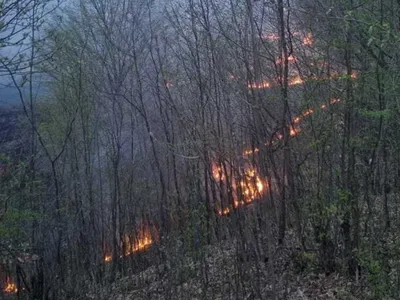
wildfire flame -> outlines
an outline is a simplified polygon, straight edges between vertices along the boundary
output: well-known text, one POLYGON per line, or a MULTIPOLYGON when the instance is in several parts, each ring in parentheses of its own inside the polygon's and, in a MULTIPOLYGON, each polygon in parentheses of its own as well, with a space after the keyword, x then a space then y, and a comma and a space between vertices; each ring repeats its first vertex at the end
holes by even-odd
POLYGON ((4 290, 5 293, 10 294, 14 294, 18 292, 18 289, 16 284, 9 278, 7 278, 6 281, 6 283, 3 290, 4 290))
POLYGON ((304 118, 305 117, 309 116, 314 113, 314 110, 313 109, 309 109, 303 113, 304 118))
POLYGON ((106 254, 104 257, 104 261, 107 262, 111 262, 112 260, 112 255, 106 254))
POLYGON ((136 252, 141 251, 149 247, 153 242, 150 232, 147 231, 143 233, 141 237, 138 237, 136 241, 133 245, 132 250, 133 248, 133 252, 136 252))
POLYGON ((150 247, 153 243, 159 239, 158 231, 155 227, 150 225, 146 223, 142 223, 136 230, 136 236, 133 240, 129 235, 125 235, 124 240, 126 247, 125 252, 125 256, 129 256, 133 253, 140 252, 150 247))
MULTIPOLYGON (((304 84, 306 80, 324 80, 328 79, 331 80, 339 78, 342 78, 345 74, 333 70, 330 76, 302 76, 296 75, 289 79, 289 86, 298 85, 304 84)), ((261 80, 263 81, 255 81, 246 83, 249 90, 257 90, 268 89, 278 85, 276 81, 261 80)), ((309 46, 313 45, 313 37, 312 33, 308 33, 304 36, 301 32, 295 31, 292 36, 303 36, 302 41, 302 45, 309 46)), ((276 41, 280 39, 280 35, 273 33, 263 33, 260 37, 264 40, 276 41)), ((327 67, 329 63, 325 62, 310 62, 311 66, 327 67)), ((175 85, 169 80, 164 80, 164 84, 167 89, 169 89, 175 85)), ((289 55, 287 59, 289 63, 297 62, 297 58, 293 55, 289 55)), ((238 79, 235 74, 228 73, 228 78, 231 80, 236 80, 238 79)), ((351 79, 356 79, 359 74, 355 71, 350 74, 351 79)), ((278 65, 282 63, 282 58, 280 57, 275 60, 278 65)), ((282 81, 281 79, 277 79, 278 83, 282 81)), ((253 70, 252 65, 249 69, 253 70)))
MULTIPOLYGON (((260 198, 269 188, 266 181, 262 178, 254 167, 248 166, 240 172, 241 174, 235 178, 228 179, 228 174, 231 174, 232 167, 230 166, 228 170, 222 166, 213 162, 212 167, 212 175, 215 180, 230 188, 233 196, 232 203, 228 206, 217 209, 217 213, 222 216, 227 215, 233 210, 250 203, 260 198)), ((125 247, 124 253, 121 257, 130 255, 148 249, 153 243, 159 239, 158 233, 155 227, 151 226, 147 223, 143 223, 137 228, 135 238, 130 235, 126 234, 123 239, 125 247)), ((301 77, 297 71, 297 74, 292 72, 288 80, 288 85, 291 86, 304 84, 308 80, 319 80, 348 78, 348 73, 341 72, 337 70, 332 70, 328 75, 324 74, 319 76, 311 75, 305 75, 301 77)), ((289 135, 292 137, 298 135, 301 131, 300 124, 305 118, 311 116, 315 111, 311 108, 292 119, 291 124, 288 124, 289 135)), ((251 81, 247 82, 247 88, 251 90, 257 90, 268 89, 277 86, 282 82, 282 77, 277 79, 268 81, 269 80, 251 81)), ((309 46, 313 45, 313 37, 312 33, 303 34, 296 31, 292 36, 299 36, 299 40, 305 46, 309 46)), ((7 283, 4 289, 5 293, 15 293, 18 291, 16 285, 7 278, 7 283)), ((265 40, 276 41, 281 40, 278 34, 260 34, 261 39, 265 40)), ((341 102, 340 98, 332 98, 327 103, 318 107, 322 110, 326 110, 329 106, 341 102)), ((283 139, 283 132, 278 132, 273 140, 269 142, 265 142, 265 146, 269 146, 283 139)), ((243 156, 248 156, 259 152, 260 148, 253 148, 243 150, 243 156)), ((311 63, 311 66, 328 67, 328 62, 311 63)), ((111 262, 113 257, 109 254, 104 254, 104 262, 111 262)), ((167 89, 173 87, 173 83, 169 80, 165 80, 164 84, 167 89)), ((228 78, 231 80, 241 80, 235 75, 228 72, 228 78)), ((292 55, 287 57, 289 63, 296 62, 296 57, 292 55)), ((357 79, 358 73, 353 71, 350 75, 350 79, 357 79)), ((282 64, 282 58, 277 58, 276 64, 282 64)), ((249 68, 253 71, 253 66, 249 68)))
POLYGON ((249 203, 253 201, 261 195, 264 189, 264 185, 260 177, 254 168, 249 168, 251 169, 246 170, 244 176, 243 175, 244 178, 240 180, 240 185, 243 198, 244 202, 249 203))
MULTIPOLYGON (((159 234, 156 227, 153 225, 148 224, 148 222, 142 222, 136 230, 136 235, 134 239, 132 235, 125 234, 123 238, 123 244, 125 247, 124 253, 120 257, 128 256, 134 253, 138 253, 147 249, 155 242, 159 240, 159 234)), ((104 262, 112 262, 112 255, 108 253, 104 255, 104 262)))
MULTIPOLYGON (((313 114, 315 110, 311 108, 302 113, 302 114, 293 118, 292 123, 292 124, 296 126, 291 126, 290 129, 290 136, 296 136, 301 131, 299 127, 300 124, 303 119, 313 114)), ((329 104, 332 105, 340 102, 342 100, 338 98, 333 98, 329 100, 329 104)), ((324 104, 320 106, 320 110, 325 110, 329 107, 325 104, 324 104)), ((279 133, 278 138, 278 139, 282 139, 284 137, 280 134, 279 133)))
POLYGON ((300 130, 300 128, 292 127, 290 127, 290 136, 295 136, 299 134, 300 130))
POLYGON ((266 81, 256 82, 249 82, 247 86, 249 90, 250 89, 266 89, 271 87, 271 83, 270 82, 265 80, 266 81))
MULTIPOLYGON (((267 34, 263 33, 265 34, 261 34, 261 39, 266 40, 275 41, 280 40, 280 36, 279 35, 275 33, 271 33, 267 34)), ((307 33, 307 35, 303 37, 303 45, 312 45, 313 43, 313 38, 311 33, 307 33)), ((293 36, 301 36, 302 34, 301 32, 297 31, 296 30, 293 34, 293 36)))
MULTIPOLYGON (((289 127, 289 133, 291 137, 298 135, 301 131, 300 126, 301 120, 302 122, 304 118, 311 116, 315 111, 314 109, 310 108, 299 115, 293 118, 291 124, 293 125, 289 127)), ((247 156, 252 155, 260 151, 258 147, 253 150, 249 149, 244 150, 243 155, 243 156, 247 156)), ((341 102, 341 99, 337 98, 332 98, 328 101, 330 105, 332 105, 341 102)), ((283 134, 281 133, 277 133, 276 135, 276 139, 278 140, 282 140, 283 138, 283 134)), ((322 104, 320 107, 321 110, 325 110, 329 107, 325 104, 322 104)), ((271 144, 270 142, 266 142, 264 143, 266 146, 270 146, 271 144)), ((274 144, 274 141, 272 141, 272 144, 274 144)))
POLYGON ((259 148, 254 148, 254 150, 252 149, 248 149, 244 150, 243 155, 244 156, 253 155, 251 154, 258 153, 260 151, 259 148))
MULTIPOLYGON (((254 168, 246 168, 243 178, 239 180, 240 191, 234 182, 231 183, 232 190, 236 192, 237 195, 241 194, 243 202, 240 202, 236 199, 234 199, 234 209, 241 205, 251 203, 263 194, 266 189, 265 184, 254 168)), ((298 135, 301 131, 300 124, 303 119, 312 115, 316 111, 312 108, 310 108, 292 119, 292 126, 289 127, 289 133, 291 137, 298 135)), ((213 164, 213 176, 216 181, 225 181, 226 176, 222 167, 215 164, 213 164)), ((243 151, 243 156, 251 155, 260 151, 259 147, 253 149, 247 149, 243 151)), ((220 216, 229 214, 232 210, 228 207, 216 210, 220 216)), ((331 105, 341 102, 341 99, 337 98, 331 98, 328 103, 331 105)), ((278 132, 277 137, 278 141, 283 139, 283 135, 278 132)), ((321 110, 327 109, 327 104, 320 105, 321 110)), ((264 145, 269 146, 268 141, 264 145)))
MULTIPOLYGON (((225 209, 220 209, 218 210, 218 214, 222 216, 224 215, 228 215, 231 211, 228 207, 223 208, 225 209)), ((237 203, 236 201, 235 203, 237 203)))
MULTIPOLYGON (((250 204, 261 196, 266 190, 266 185, 264 181, 258 173, 256 169, 248 166, 238 180, 234 180, 231 182, 227 182, 223 167, 213 164, 213 176, 215 180, 223 183, 230 186, 233 192, 233 208, 227 207, 221 208, 217 210, 217 213, 222 216, 224 215, 228 215, 232 210, 237 208, 246 204, 250 204)), ((246 153, 251 154, 250 151, 246 153)))
MULTIPOLYGON (((333 80, 342 78, 345 74, 337 72, 332 72, 334 73, 329 76, 304 76, 303 78, 298 75, 295 75, 289 78, 289 80, 288 85, 291 86, 304 84, 307 80, 333 80)), ((275 82, 269 82, 271 81, 266 81, 256 82, 250 82, 247 84, 247 88, 251 90, 251 89, 255 90, 256 89, 268 89, 273 87, 277 85, 275 82)), ((352 79, 356 79, 358 75, 356 72, 352 72, 350 76, 352 79)), ((283 80, 279 77, 276 81, 280 82, 283 80)))
MULTIPOLYGON (((233 192, 233 203, 229 206, 217 209, 218 215, 223 216, 227 215, 239 207, 249 204, 258 199, 268 190, 267 184, 258 173, 257 169, 251 166, 247 166, 240 178, 228 182, 226 172, 222 165, 214 162, 212 165, 212 175, 215 180, 229 186, 233 192)), ((129 235, 124 235, 124 241, 127 246, 124 255, 127 256, 148 249, 153 243, 159 239, 158 232, 155 227, 147 223, 142 223, 136 231, 136 239, 131 239, 129 235)), ((303 119, 312 115, 316 111, 311 108, 292 119, 292 124, 289 128, 290 136, 297 136, 301 131, 300 124, 303 119)), ((16 285, 7 278, 7 283, 4 289, 5 293, 15 293, 18 291, 16 285)), ((244 150, 243 156, 253 155, 261 150, 258 148, 244 150)), ((331 105, 341 102, 340 98, 332 98, 327 102, 331 105)), ((107 253, 104 257, 104 262, 112 262, 112 255, 107 253)), ((320 106, 320 110, 326 110, 328 107, 325 103, 320 106)), ((283 135, 277 132, 277 140, 283 139, 283 135)), ((265 146, 269 146, 274 143, 273 142, 265 142, 265 146)))
POLYGON ((289 80, 289 84, 290 86, 302 84, 304 83, 304 81, 301 77, 297 75, 298 76, 295 76, 289 80))
POLYGON ((302 118, 299 116, 298 116, 294 118, 293 121, 294 124, 299 124, 301 122, 302 118))
POLYGON ((224 181, 225 179, 225 172, 223 170, 222 166, 219 166, 215 164, 213 164, 212 169, 213 176, 216 181, 224 181))

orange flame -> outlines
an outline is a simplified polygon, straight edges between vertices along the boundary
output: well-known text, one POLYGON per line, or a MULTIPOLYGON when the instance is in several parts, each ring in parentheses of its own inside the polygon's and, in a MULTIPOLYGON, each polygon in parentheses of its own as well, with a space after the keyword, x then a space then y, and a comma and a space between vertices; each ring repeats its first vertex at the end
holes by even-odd
POLYGON ((293 121, 294 124, 299 124, 301 122, 302 118, 299 116, 298 116, 294 118, 293 121))
MULTIPOLYGON (((145 222, 136 229, 136 235, 134 239, 131 234, 125 234, 123 237, 123 242, 122 242, 125 247, 124 253, 120 257, 120 258, 131 255, 131 254, 143 251, 147 249, 155 242, 159 240, 159 234, 156 227, 145 222)), ((104 255, 104 262, 111 262, 113 258, 111 254, 108 253, 104 255)))
POLYGON ((299 132, 300 134, 300 130, 299 128, 291 127, 290 130, 290 136, 296 136, 299 132))
POLYGON ((301 77, 297 75, 297 76, 294 77, 289 80, 289 84, 290 86, 295 85, 303 84, 304 82, 304 81, 301 77))
POLYGON ((16 284, 8 277, 7 277, 5 286, 4 288, 4 292, 8 294, 14 294, 18 292, 18 289, 16 284))
MULTIPOLYGON (((233 204, 229 207, 217 209, 217 213, 221 216, 228 215, 232 210, 244 205, 249 204, 258 199, 268 190, 267 182, 264 181, 255 168, 247 167, 240 178, 236 181, 234 180, 228 183, 224 168, 220 165, 213 163, 212 166, 212 174, 214 179, 226 185, 229 184, 233 193, 233 204)), ((136 240, 132 243, 129 235, 125 235, 124 240, 128 246, 124 254, 126 256, 145 250, 150 247, 153 243, 159 239, 159 236, 155 226, 151 226, 147 223, 143 223, 138 229, 136 235, 136 240)), ((300 115, 293 118, 292 124, 297 126, 290 126, 289 132, 291 136, 295 136, 301 132, 299 125, 302 120, 314 113, 314 109, 310 108, 300 115)), ((17 291, 16 285, 8 281, 7 285, 5 289, 8 293, 17 291)), ((255 150, 249 149, 244 150, 243 155, 250 155, 260 151, 259 147, 253 149, 255 150)), ((328 102, 332 105, 341 102, 341 99, 337 98, 331 98, 328 102)), ((110 262, 112 260, 112 256, 108 254, 103 257, 106 262, 110 262)), ((328 105, 324 104, 319 107, 323 110, 327 109, 328 105)), ((281 133, 277 133, 277 138, 282 140, 283 136, 281 133)), ((269 146, 272 142, 265 142, 265 146, 269 146)))
POLYGON ((215 164, 213 164, 212 169, 213 176, 216 181, 224 181, 225 179, 225 173, 222 167, 223 166, 218 166, 215 164))
MULTIPOLYGON (((305 118, 313 114, 315 111, 314 109, 310 108, 301 114, 297 116, 292 119, 292 126, 289 127, 289 133, 292 137, 297 135, 301 132, 300 125, 300 124, 303 120, 305 118)), ((249 150, 248 149, 243 152, 243 156, 246 156, 254 154, 255 152, 259 152, 259 148, 255 148, 255 151, 249 150)), ((341 102, 341 99, 337 98, 332 98, 328 101, 330 105, 332 105, 341 102)), ((282 140, 283 136, 282 132, 278 132, 277 134, 276 132, 276 139, 278 140, 282 140)), ((325 104, 324 104, 320 106, 320 110, 325 110, 329 107, 325 104)), ((263 143, 267 146, 270 146, 272 143, 273 145, 276 140, 271 142, 267 142, 263 143)))
POLYGON ((304 118, 305 117, 309 116, 314 113, 314 110, 313 109, 309 109, 303 113, 304 118))
POLYGON ((134 244, 132 248, 134 253, 135 252, 141 251, 147 248, 153 243, 153 239, 150 233, 151 232, 146 231, 142 233, 142 236, 139 236, 134 244))
MULTIPOLYGON (((242 176, 236 181, 230 183, 224 182, 224 184, 229 184, 233 192, 234 198, 233 205, 233 209, 235 209, 246 204, 249 204, 260 197, 266 190, 266 185, 259 174, 258 174, 257 170, 249 166, 244 172, 242 176), (240 199, 239 201, 238 196, 240 199)), ((213 164, 213 176, 215 180, 220 181, 227 177, 223 174, 222 167, 215 164, 213 164)), ((222 216, 230 213, 232 209, 228 207, 217 209, 217 213, 222 216)))
POLYGON ((140 252, 149 248, 153 243, 159 239, 159 235, 157 230, 155 226, 151 226, 146 223, 142 223, 136 231, 136 238, 132 240, 131 236, 127 234, 124 237, 124 241, 126 248, 124 255, 127 256, 131 255, 133 253, 140 252))
POLYGON ((257 173, 255 169, 251 168, 247 170, 246 169, 244 176, 244 178, 240 180, 239 184, 240 184, 242 195, 244 199, 243 199, 246 203, 250 203, 260 196, 262 193, 264 189, 264 185, 262 181, 260 176, 257 173))
MULTIPOLYGON (((228 183, 226 181, 226 175, 222 166, 213 163, 212 168, 212 173, 215 180, 231 186, 232 191, 234 191, 234 197, 233 208, 228 207, 217 209, 217 213, 221 216, 228 215, 231 211, 243 205, 248 204, 259 198, 267 189, 266 183, 261 178, 256 169, 249 167, 245 170, 243 175, 236 186, 235 181, 228 183), (239 194, 241 196, 241 200, 236 199, 239 194)), ((289 133, 291 137, 298 135, 301 131, 300 124, 303 119, 312 115, 316 111, 311 108, 302 113, 302 114, 293 118, 292 123, 293 125, 289 127, 289 133)), ((250 149, 243 150, 243 156, 251 155, 261 150, 258 148, 254 148, 254 150, 250 149)), ((331 98, 328 103, 332 105, 341 102, 341 99, 337 98, 331 98)), ((283 137, 282 133, 277 133, 277 139, 282 141, 283 137)), ((323 110, 327 109, 328 105, 324 104, 319 107, 323 110)), ((266 142, 266 146, 270 145, 270 143, 266 142)))
MULTIPOLYGON (((299 116, 294 117, 292 121, 293 125, 297 125, 297 127, 291 127, 290 130, 290 135, 293 136, 297 135, 300 131, 299 127, 298 126, 300 123, 303 119, 311 115, 315 112, 314 109, 310 108, 304 112, 299 116)), ((333 98, 329 100, 329 104, 333 105, 334 104, 341 102, 341 99, 337 98, 333 98)), ((325 110, 329 107, 325 104, 324 104, 320 106, 321 111, 322 110, 325 110)), ((282 135, 278 135, 278 139, 282 139, 283 137, 282 135)))
MULTIPOLYGON (((346 75, 347 74, 336 72, 332 72, 334 73, 328 76, 303 76, 303 78, 298 75, 292 76, 289 80, 288 85, 291 86, 304 84, 307 80, 314 80, 318 81, 327 80, 334 80, 339 79, 346 75)), ((258 82, 248 82, 247 87, 249 89, 268 89, 278 85, 276 84, 278 83, 265 80, 264 81, 258 82)), ((350 75, 352 79, 353 79, 357 78, 358 74, 354 72, 350 75)), ((282 78, 280 77, 275 80, 278 82, 282 82, 282 78)), ((277 61, 278 65, 280 63, 280 59, 278 59, 277 61)), ((296 60, 292 57, 292 61, 296 60)))
POLYGON ((252 149, 248 149, 244 150, 243 155, 244 156, 253 155, 251 154, 257 153, 259 152, 259 148, 254 148, 254 152, 252 149))
POLYGON ((225 215, 227 215, 232 211, 227 207, 223 209, 219 209, 218 212, 218 214, 222 216, 225 215))
POLYGON ((266 81, 256 82, 252 82, 248 83, 248 86, 247 84, 248 89, 266 89, 271 87, 271 83, 265 80, 266 81))

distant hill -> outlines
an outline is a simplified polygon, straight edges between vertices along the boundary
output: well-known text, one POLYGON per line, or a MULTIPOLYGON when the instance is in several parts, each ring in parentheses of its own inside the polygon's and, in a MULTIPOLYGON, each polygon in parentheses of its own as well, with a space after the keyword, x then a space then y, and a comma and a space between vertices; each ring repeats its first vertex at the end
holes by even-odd
POLYGON ((0 87, 0 107, 6 106, 15 105, 20 103, 20 99, 19 97, 18 90, 14 87, 0 87))
MULTIPOLYGON (((13 86, 7 86, 0 84, 0 107, 8 106, 12 106, 19 105, 21 101, 18 89, 13 86)), ((46 83, 44 80, 44 76, 38 79, 34 85, 33 90, 35 97, 39 97, 44 94, 45 94, 47 90, 46 83)), ((22 89, 24 95, 28 100, 29 90, 29 86, 27 83, 22 89)))
POLYGON ((18 158, 22 153, 24 148, 22 135, 20 128, 21 121, 23 117, 23 112, 21 108, 9 106, 8 107, 4 106, 0 111, 0 154, 5 154, 10 157, 14 158, 18 158))

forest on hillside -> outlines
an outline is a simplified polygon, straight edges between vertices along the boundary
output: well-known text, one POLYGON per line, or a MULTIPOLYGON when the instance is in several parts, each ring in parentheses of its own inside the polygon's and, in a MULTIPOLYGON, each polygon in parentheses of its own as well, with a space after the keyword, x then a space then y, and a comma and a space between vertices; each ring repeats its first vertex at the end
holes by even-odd
POLYGON ((0 299, 100 299, 258 299, 400 299, 400 59, 400 0, 22 0, 1 0, 0 5, 0 83, 17 96, 17 104, 0 110, 0 299))

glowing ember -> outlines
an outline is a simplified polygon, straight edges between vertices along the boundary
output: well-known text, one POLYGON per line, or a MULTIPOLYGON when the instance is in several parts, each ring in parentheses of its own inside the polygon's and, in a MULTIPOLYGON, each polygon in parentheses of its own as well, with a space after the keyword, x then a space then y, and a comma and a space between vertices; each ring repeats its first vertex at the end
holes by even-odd
POLYGON ((143 236, 138 238, 136 242, 133 246, 133 251, 136 252, 143 250, 149 247, 153 242, 153 240, 149 233, 145 232, 143 236))
POLYGON ((250 89, 263 89, 270 88, 271 86, 270 82, 266 81, 261 81, 263 82, 258 82, 248 83, 247 87, 250 89))
POLYGON ((299 124, 301 121, 302 120, 301 117, 298 116, 294 118, 293 121, 294 124, 299 124))
POLYGON ((111 262, 112 260, 112 255, 105 255, 104 257, 104 261, 107 262, 111 262))
POLYGON ((244 150, 243 155, 246 156, 251 155, 255 153, 258 153, 259 152, 259 148, 254 148, 254 151, 251 149, 244 150))
MULTIPOLYGON (((291 86, 304 84, 307 80, 323 81, 324 80, 334 80, 344 78, 344 76, 348 76, 346 74, 337 72, 331 72, 334 74, 322 76, 314 76, 316 75, 308 76, 303 76, 303 78, 298 75, 296 75, 290 78, 289 79, 288 85, 291 86)), ((282 82, 282 78, 277 77, 276 82, 265 81, 257 82, 248 82, 247 87, 249 89, 266 89, 271 88, 278 85, 279 82, 282 82)), ((357 73, 353 72, 351 75, 352 80, 353 79, 357 78, 357 73)), ((289 55, 290 61, 295 61, 295 57, 291 58, 290 57, 289 55)), ((279 65, 280 63, 280 58, 276 61, 279 65)))
POLYGON ((233 205, 234 203, 234 208, 235 208, 239 207, 240 203, 237 199, 235 199, 233 205))
POLYGON ((16 284, 9 278, 7 278, 5 286, 3 290, 4 290, 4 293, 10 294, 14 294, 18 292, 18 289, 16 284))
POLYGON ((330 105, 331 104, 335 104, 341 101, 341 99, 337 98, 333 98, 329 100, 330 105))
POLYGON ((304 82, 304 80, 299 77, 301 76, 295 76, 295 77, 290 79, 289 82, 290 87, 292 85, 296 85, 303 84, 304 82))
POLYGON ((312 45, 313 43, 313 38, 311 33, 308 33, 303 39, 303 45, 312 45))
POLYGON ((296 136, 300 131, 300 129, 299 128, 291 127, 290 130, 290 136, 296 136))
POLYGON ((218 211, 218 214, 222 216, 224 215, 228 215, 230 213, 230 209, 227 207, 222 210, 220 208, 218 211))
POLYGON ((218 166, 215 164, 213 164, 212 169, 213 176, 216 181, 223 181, 225 178, 224 172, 222 168, 222 166, 218 166))
POLYGON ((314 113, 314 110, 313 109, 309 109, 303 113, 304 118, 305 117, 309 116, 314 113))

